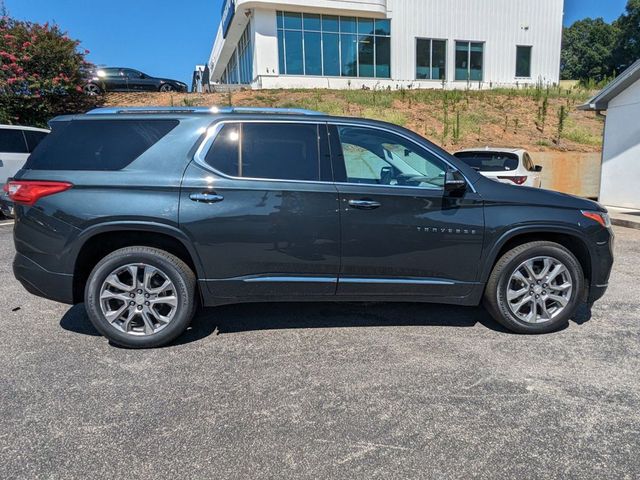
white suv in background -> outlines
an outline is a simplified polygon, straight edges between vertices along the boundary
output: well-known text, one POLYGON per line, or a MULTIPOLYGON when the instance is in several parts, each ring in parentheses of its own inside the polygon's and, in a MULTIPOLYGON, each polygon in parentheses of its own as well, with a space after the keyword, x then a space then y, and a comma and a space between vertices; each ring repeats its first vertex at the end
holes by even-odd
POLYGON ((542 167, 534 164, 528 152, 523 149, 515 149, 487 147, 484 149, 470 149, 464 150, 454 153, 455 156, 485 176, 503 183, 540 188, 542 182, 541 177, 542 167))
MULTIPOLYGON (((30 154, 44 137, 50 132, 46 129, 30 127, 7 125, 0 125, 0 185, 4 185, 9 177, 11 178, 22 168, 30 154)), ((5 216, 13 216, 13 207, 12 202, 8 199, 7 192, 3 191, 0 197, 0 209, 5 216)))

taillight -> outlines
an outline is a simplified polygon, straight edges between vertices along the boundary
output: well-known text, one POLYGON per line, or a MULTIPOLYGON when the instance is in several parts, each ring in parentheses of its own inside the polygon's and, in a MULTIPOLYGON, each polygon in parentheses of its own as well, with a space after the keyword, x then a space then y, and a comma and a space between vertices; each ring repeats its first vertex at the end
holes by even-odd
POLYGON ((504 180, 508 180, 518 185, 522 185, 526 182, 528 177, 526 176, 500 176, 497 178, 504 180))
POLYGON ((605 228, 609 228, 611 226, 611 222, 610 218, 608 214, 603 212, 589 211, 581 211, 582 215, 585 217, 595 221, 605 228))
POLYGON ((40 198, 62 192, 72 188, 72 184, 67 182, 45 181, 23 181, 18 180, 14 181, 10 181, 5 185, 4 189, 8 194, 9 197, 13 202, 30 206, 35 204, 40 198))

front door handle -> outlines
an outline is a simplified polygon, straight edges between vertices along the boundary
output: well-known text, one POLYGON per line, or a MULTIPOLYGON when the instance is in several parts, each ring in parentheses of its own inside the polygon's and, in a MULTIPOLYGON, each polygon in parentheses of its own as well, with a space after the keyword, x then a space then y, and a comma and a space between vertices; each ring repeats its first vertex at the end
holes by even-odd
POLYGON ((224 200, 224 196, 211 192, 205 192, 203 193, 195 193, 191 194, 189 198, 193 201, 203 203, 216 203, 220 202, 224 200))
POLYGON ((350 200, 348 203, 350 207, 357 209, 366 210, 373 210, 381 207, 381 203, 375 201, 369 200, 350 200))

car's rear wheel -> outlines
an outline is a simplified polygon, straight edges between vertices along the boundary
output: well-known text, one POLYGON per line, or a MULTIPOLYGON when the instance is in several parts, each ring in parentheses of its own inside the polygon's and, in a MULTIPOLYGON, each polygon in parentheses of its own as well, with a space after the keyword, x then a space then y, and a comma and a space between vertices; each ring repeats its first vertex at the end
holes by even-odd
POLYGON ((101 88, 98 85, 94 83, 89 83, 85 85, 83 89, 85 94, 89 95, 94 96, 101 94, 102 92, 101 88))
POLYGON ((165 251, 149 247, 128 247, 113 252, 102 259, 91 272, 85 290, 85 304, 90 319, 96 329, 115 344, 133 348, 146 348, 162 346, 177 338, 189 326, 195 310, 195 275, 183 261, 165 251))
POLYGON ((175 88, 171 85, 166 83, 160 86, 160 92, 171 92, 175 91, 175 88))
POLYGON ((484 298, 485 307, 497 321, 510 330, 519 333, 546 333, 555 331, 566 326, 578 307, 584 286, 584 274, 580 263, 570 251, 561 245, 551 242, 539 241, 521 245, 505 253, 497 262, 492 272, 486 287, 484 298))

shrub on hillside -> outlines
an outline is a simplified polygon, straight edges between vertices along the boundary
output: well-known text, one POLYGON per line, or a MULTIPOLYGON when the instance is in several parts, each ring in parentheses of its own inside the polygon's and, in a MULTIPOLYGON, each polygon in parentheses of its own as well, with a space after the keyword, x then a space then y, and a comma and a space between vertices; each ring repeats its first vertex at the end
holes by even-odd
POLYGON ((0 123, 44 126, 49 119, 59 114, 80 112, 92 107, 98 100, 84 94, 82 89, 84 77, 93 66, 84 59, 88 51, 79 49, 79 42, 70 38, 55 25, 41 24, 19 21, 6 16, 0 19, 0 123))

